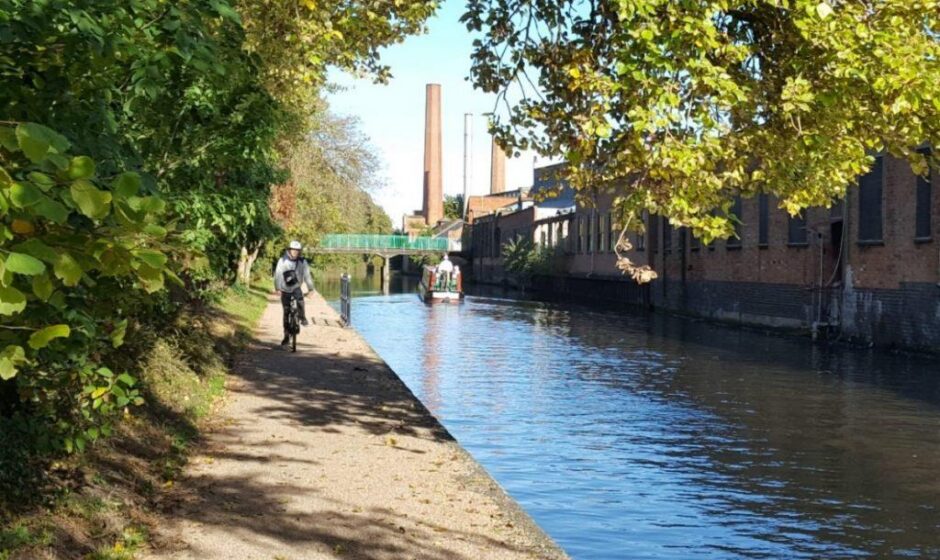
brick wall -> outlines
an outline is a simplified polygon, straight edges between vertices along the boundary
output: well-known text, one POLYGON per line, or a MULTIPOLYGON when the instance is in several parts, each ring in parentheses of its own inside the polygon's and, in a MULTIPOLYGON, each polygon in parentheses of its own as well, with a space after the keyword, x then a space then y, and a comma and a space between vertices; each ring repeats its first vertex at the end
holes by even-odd
MULTIPOLYGON (((717 241, 710 246, 697 246, 687 230, 674 227, 670 233, 664 219, 650 218, 643 245, 636 234, 630 236, 635 248, 626 255, 637 264, 650 264, 660 276, 640 293, 617 285, 625 280, 618 275, 609 241, 590 252, 578 240, 578 221, 604 216, 611 210, 609 197, 598 197, 596 208, 577 207, 575 214, 558 219, 572 220, 565 278, 539 278, 539 291, 569 298, 584 290, 586 298, 632 304, 641 301, 657 307, 719 319, 785 328, 810 329, 815 321, 832 322, 843 337, 879 345, 940 351, 940 243, 932 237, 915 239, 917 179, 907 162, 887 156, 883 159, 882 194, 882 239, 876 242, 859 242, 859 188, 850 188, 846 199, 831 209, 814 207, 805 211, 805 242, 790 243, 790 218, 772 197, 768 198, 767 244, 760 243, 759 198, 742 200, 740 242, 717 241)), ((931 198, 931 235, 940 224, 940 194, 934 189, 931 198)))

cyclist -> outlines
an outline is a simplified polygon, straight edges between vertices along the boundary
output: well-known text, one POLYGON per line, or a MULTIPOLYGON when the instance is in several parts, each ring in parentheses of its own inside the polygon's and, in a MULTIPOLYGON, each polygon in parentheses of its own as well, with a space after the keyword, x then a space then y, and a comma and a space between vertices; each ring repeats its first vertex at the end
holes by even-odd
POLYGON ((305 315, 304 296, 301 286, 306 283, 308 290, 308 294, 314 291, 314 284, 307 261, 301 255, 303 247, 299 241, 293 239, 284 254, 277 263, 274 274, 274 284, 281 297, 283 315, 284 337, 280 345, 287 345, 289 341, 289 323, 290 303, 292 299, 296 300, 300 317, 300 324, 307 327, 308 323, 305 315))

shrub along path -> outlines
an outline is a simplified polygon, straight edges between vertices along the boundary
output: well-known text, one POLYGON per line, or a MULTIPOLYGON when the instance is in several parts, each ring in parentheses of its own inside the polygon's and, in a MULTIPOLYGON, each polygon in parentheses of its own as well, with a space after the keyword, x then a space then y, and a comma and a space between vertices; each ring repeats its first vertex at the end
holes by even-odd
POLYGON ((193 458, 174 495, 149 557, 155 559, 279 559, 290 560, 331 558, 461 560, 480 559, 566 558, 563 554, 429 414, 391 370, 353 330, 340 328, 337 316, 318 294, 307 301, 311 325, 300 334, 296 355, 280 348, 280 303, 271 297, 247 359, 233 374, 221 423, 207 437, 207 448, 193 458))

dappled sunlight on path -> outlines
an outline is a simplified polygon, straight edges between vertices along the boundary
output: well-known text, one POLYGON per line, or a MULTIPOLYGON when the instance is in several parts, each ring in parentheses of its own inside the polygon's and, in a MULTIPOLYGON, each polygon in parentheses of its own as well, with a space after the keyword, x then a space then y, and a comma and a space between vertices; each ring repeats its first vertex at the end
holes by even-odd
POLYGON ((562 558, 562 554, 448 434, 353 330, 340 328, 334 313, 318 295, 308 306, 312 325, 301 333, 296 355, 275 346, 280 337, 280 306, 273 298, 261 322, 253 348, 229 383, 227 402, 221 419, 207 437, 206 450, 194 457, 184 480, 179 481, 166 510, 167 523, 155 536, 152 558, 181 559, 302 559, 325 558, 395 559, 562 558))

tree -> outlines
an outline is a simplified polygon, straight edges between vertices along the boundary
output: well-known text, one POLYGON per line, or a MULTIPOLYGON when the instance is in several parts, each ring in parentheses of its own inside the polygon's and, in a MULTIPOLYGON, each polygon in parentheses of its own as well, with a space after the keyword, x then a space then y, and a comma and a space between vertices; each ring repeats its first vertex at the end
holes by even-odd
POLYGON ((567 177, 586 201, 592 193, 611 192, 630 224, 642 228, 639 217, 644 209, 668 217, 673 224, 689 226, 705 241, 734 233, 728 214, 733 196, 765 192, 778 196, 781 206, 793 214, 808 206, 827 206, 870 167, 874 153, 885 151, 908 159, 918 172, 926 172, 926 160, 915 152, 919 144, 940 142, 940 15, 935 0, 750 0, 746 1, 708 0, 565 0, 557 2, 471 0, 463 20, 469 29, 484 34, 475 44, 471 77, 476 86, 499 97, 491 127, 501 144, 512 149, 534 148, 545 155, 562 155, 568 163, 567 177))
POLYGON ((359 129, 355 119, 333 115, 321 102, 321 110, 308 120, 309 133, 305 141, 292 146, 287 161, 290 179, 276 188, 272 201, 273 212, 281 226, 289 237, 299 239, 306 245, 315 245, 324 233, 389 233, 392 229, 391 220, 372 199, 369 193, 379 186, 378 170, 379 166, 374 149, 359 129))
POLYGON ((455 220, 462 219, 463 217, 464 200, 462 194, 455 195, 446 195, 444 202, 444 216, 446 219, 455 220))
POLYGON ((396 0, 392 2, 378 2, 370 0, 238 0, 236 5, 245 29, 247 50, 262 61, 262 78, 268 93, 274 96, 286 107, 297 112, 298 117, 287 130, 295 141, 306 132, 296 125, 305 123, 308 115, 319 106, 321 89, 325 83, 327 68, 333 66, 364 76, 372 76, 376 81, 384 83, 390 76, 390 69, 380 62, 380 49, 399 42, 406 37, 423 31, 425 21, 437 10, 438 0, 396 0))

